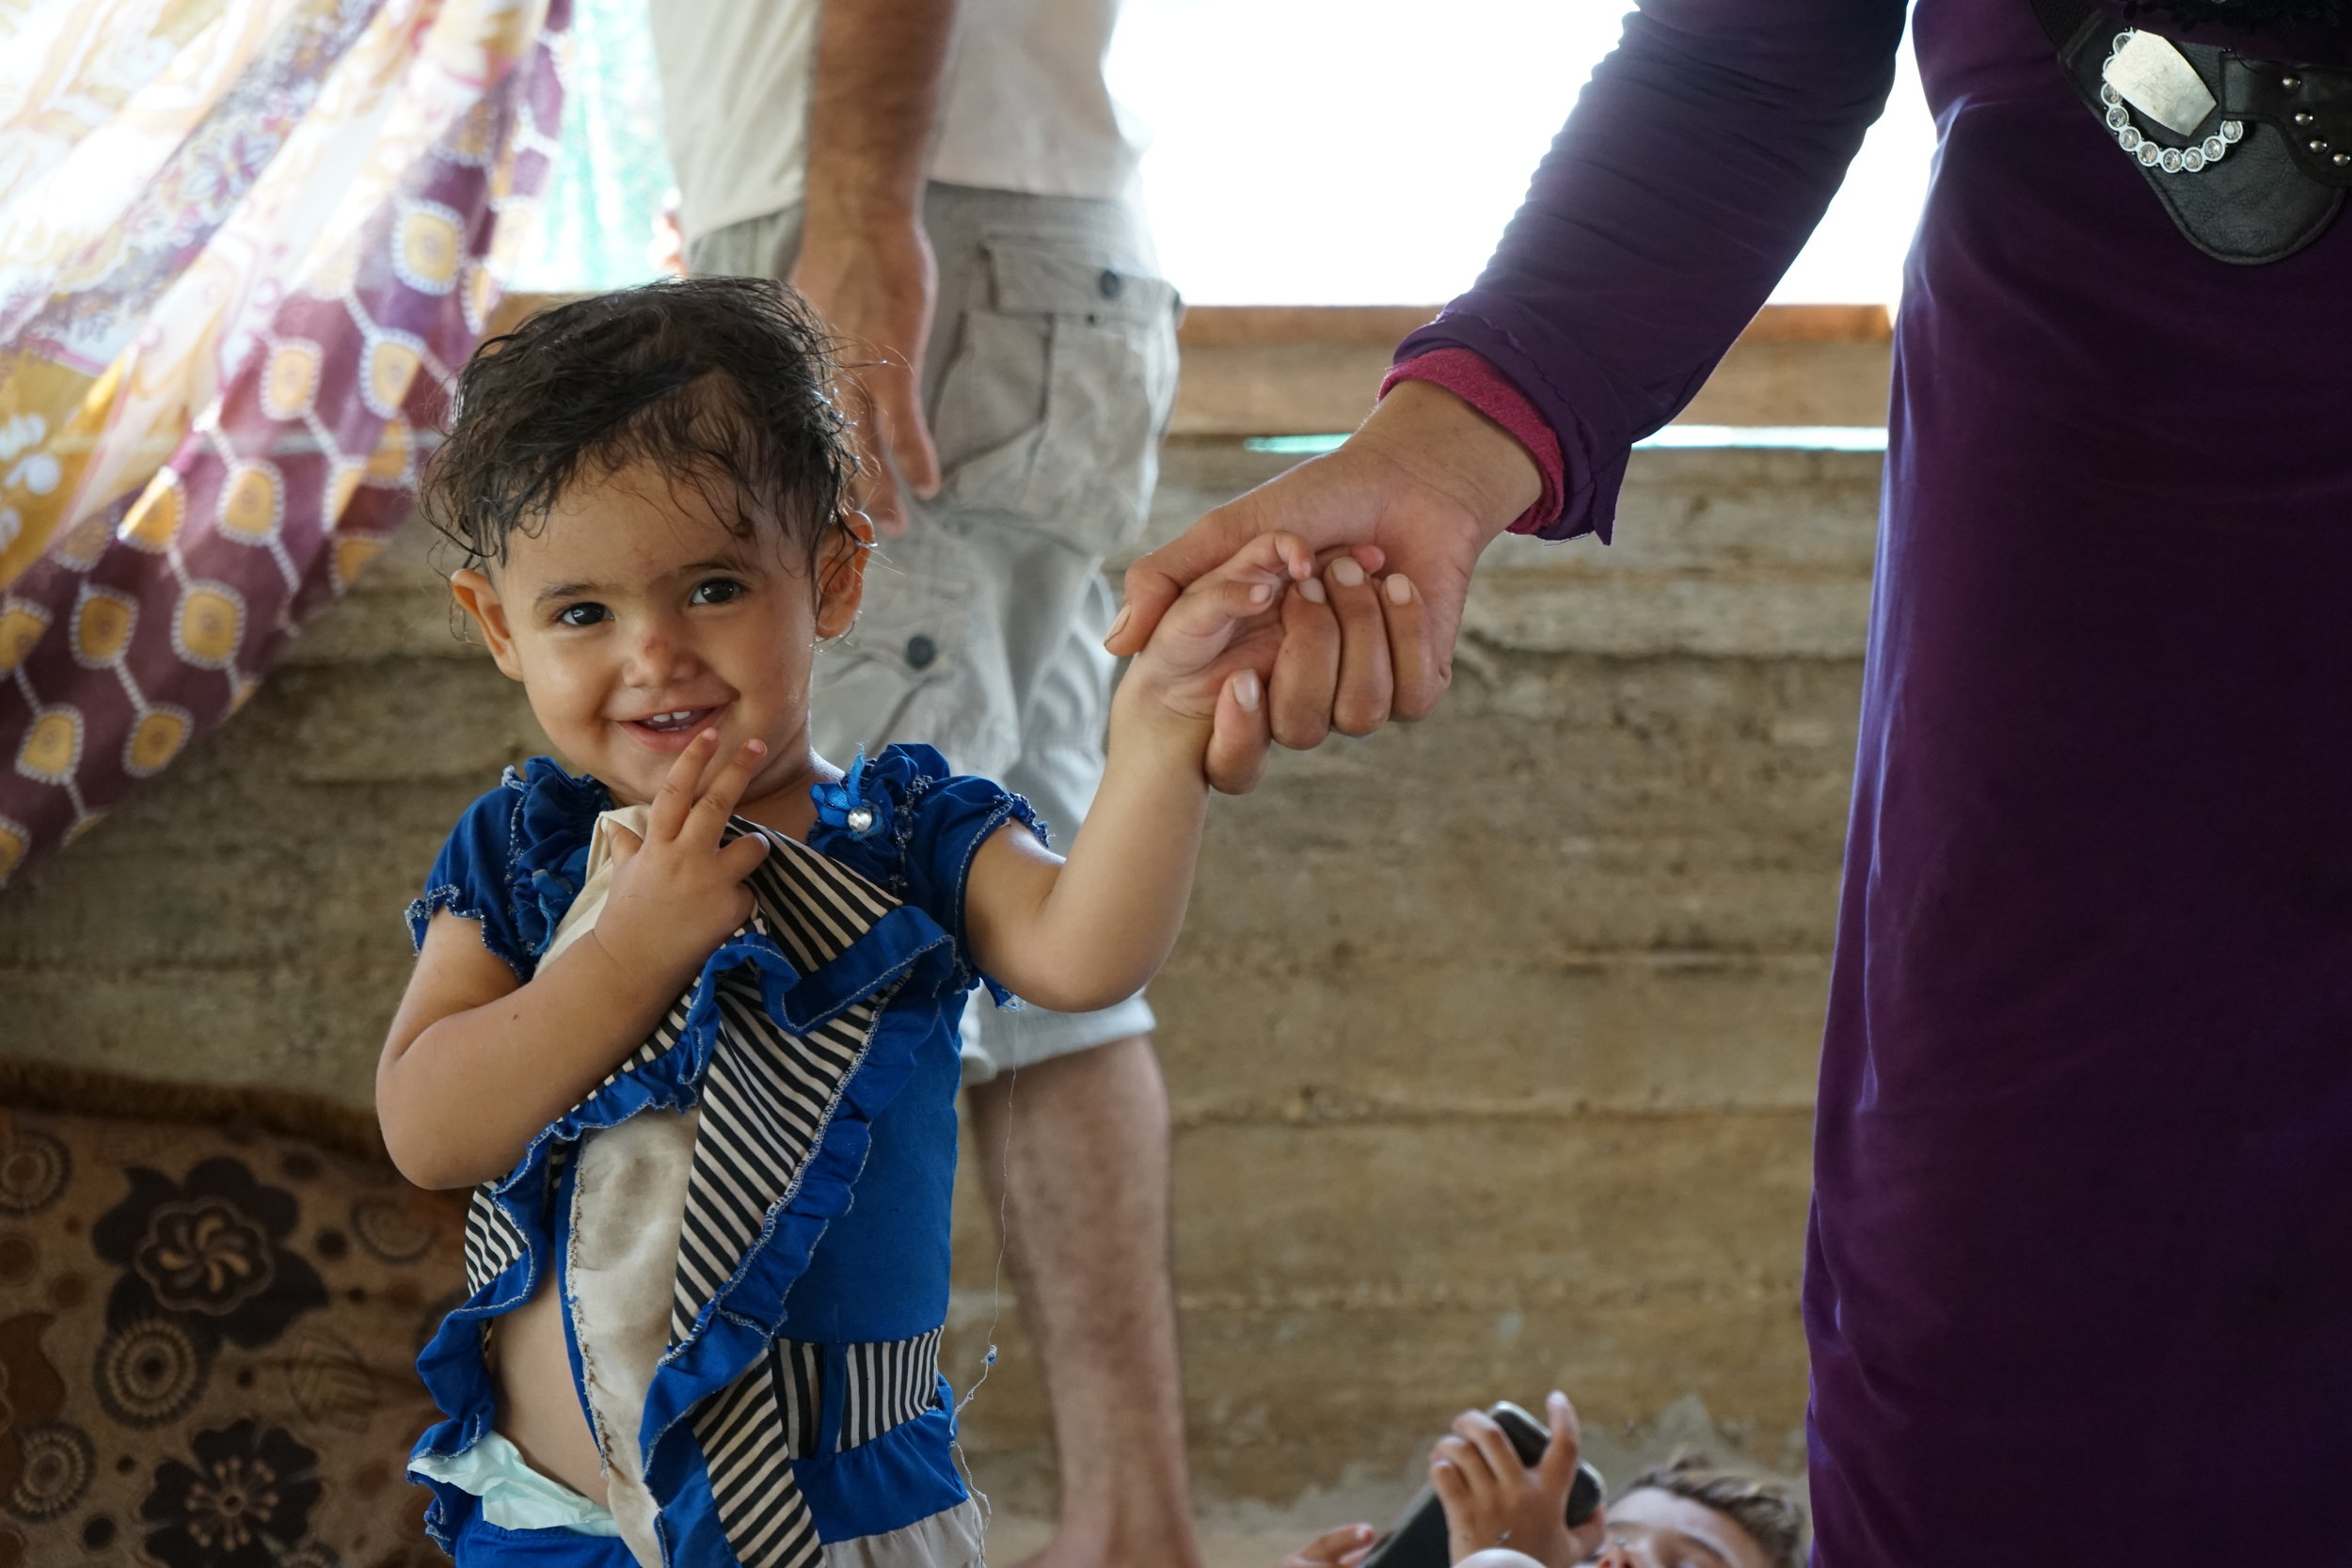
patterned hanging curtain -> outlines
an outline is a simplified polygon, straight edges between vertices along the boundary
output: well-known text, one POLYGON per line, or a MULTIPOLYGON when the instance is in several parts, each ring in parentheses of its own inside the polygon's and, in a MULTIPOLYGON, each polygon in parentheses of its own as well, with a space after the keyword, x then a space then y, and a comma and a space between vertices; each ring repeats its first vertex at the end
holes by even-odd
POLYGON ((244 704, 304 621, 343 590, 410 513, 421 439, 437 422, 455 372, 479 341, 555 154, 563 98, 555 54, 567 30, 571 0, 19 0, 0 4, 0 880, 89 827, 115 800, 244 704))

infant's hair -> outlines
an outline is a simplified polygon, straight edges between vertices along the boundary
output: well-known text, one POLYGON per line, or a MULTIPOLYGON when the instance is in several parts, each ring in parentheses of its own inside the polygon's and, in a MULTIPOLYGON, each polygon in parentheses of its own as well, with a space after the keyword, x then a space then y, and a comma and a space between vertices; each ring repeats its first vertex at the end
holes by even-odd
POLYGON ((1619 1497, 1642 1489, 1657 1489, 1692 1501, 1728 1517, 1756 1541, 1772 1568, 1802 1568, 1805 1520, 1804 1508, 1780 1483, 1717 1466, 1706 1454, 1687 1450, 1676 1453, 1667 1463, 1645 1470, 1618 1491, 1619 1497))
POLYGON ((573 301, 531 317, 513 332, 485 343, 462 372, 445 439, 426 470, 420 505, 427 520, 464 552, 466 566, 505 562, 511 533, 536 531, 566 489, 643 461, 699 491, 746 538, 764 524, 806 547, 812 562, 832 531, 849 531, 846 493, 857 465, 833 387, 833 366, 824 331, 806 303, 784 286, 764 278, 706 277, 657 282, 573 301))

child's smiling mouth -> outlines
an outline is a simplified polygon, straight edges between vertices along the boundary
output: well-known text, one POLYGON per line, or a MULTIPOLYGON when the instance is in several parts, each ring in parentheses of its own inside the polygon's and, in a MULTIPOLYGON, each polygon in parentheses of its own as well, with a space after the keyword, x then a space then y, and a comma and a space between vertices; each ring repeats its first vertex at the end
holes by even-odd
POLYGON ((674 752, 682 749, 720 710, 717 705, 694 707, 680 707, 622 721, 620 725, 636 738, 658 751, 674 752))

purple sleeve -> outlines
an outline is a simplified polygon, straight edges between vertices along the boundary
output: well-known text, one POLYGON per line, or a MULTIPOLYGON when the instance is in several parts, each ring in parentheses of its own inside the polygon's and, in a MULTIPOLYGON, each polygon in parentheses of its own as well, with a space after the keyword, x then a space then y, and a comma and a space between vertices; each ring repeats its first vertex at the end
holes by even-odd
POLYGON ((1442 348, 1470 349, 1497 368, 1544 415, 1560 440, 1567 480, 1564 510, 1544 536, 1608 535, 1630 443, 1665 424, 1697 391, 1729 345, 1760 308, 1821 216, 1888 92, 1904 21, 1904 0, 1643 0, 1615 49, 1595 71, 1477 284, 1399 346, 1399 361, 1442 348))

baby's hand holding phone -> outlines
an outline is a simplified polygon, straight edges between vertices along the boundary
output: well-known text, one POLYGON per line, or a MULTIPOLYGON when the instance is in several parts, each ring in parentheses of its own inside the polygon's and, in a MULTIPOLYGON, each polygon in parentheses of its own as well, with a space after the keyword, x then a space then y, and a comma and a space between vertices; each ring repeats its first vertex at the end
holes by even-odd
POLYGON ((1554 1391, 1548 1402, 1549 1438, 1539 1458, 1527 1464, 1496 1418, 1482 1411, 1466 1411, 1454 1421, 1453 1433, 1436 1444, 1430 1465, 1431 1481, 1445 1510, 1450 1558, 1455 1562, 1476 1551, 1506 1545, 1551 1568, 1567 1568, 1583 1560, 1596 1542, 1567 1525, 1568 1500, 1580 1470, 1580 1436, 1575 1413, 1565 1394, 1554 1391))

